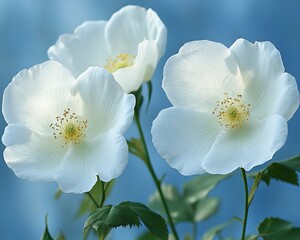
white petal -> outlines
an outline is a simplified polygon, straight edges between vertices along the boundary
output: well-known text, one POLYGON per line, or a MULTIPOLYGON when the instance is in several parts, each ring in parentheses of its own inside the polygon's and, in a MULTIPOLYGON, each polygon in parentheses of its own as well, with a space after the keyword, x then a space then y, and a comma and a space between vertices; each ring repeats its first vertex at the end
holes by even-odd
POLYGON ((208 172, 214 174, 226 174, 231 172, 240 167, 248 171, 256 166, 264 163, 272 158, 274 153, 282 147, 286 140, 287 134, 287 122, 282 116, 274 115, 269 118, 246 125, 245 125, 240 129, 230 129, 222 131, 213 145, 210 151, 203 161, 202 167, 208 172))
POLYGON ((151 9, 146 10, 146 9, 141 7, 135 6, 126 6, 119 10, 118 12, 114 13, 108 22, 106 29, 106 38, 111 50, 112 55, 118 55, 122 53, 137 54, 137 48, 139 43, 145 40, 154 40, 158 43, 159 57, 161 57, 165 51, 166 39, 167 32, 164 25, 161 21, 156 13, 151 9))
POLYGON ((220 131, 220 129, 212 115, 187 109, 174 107, 162 110, 154 121, 151 131, 153 138, 153 143, 159 153, 167 162, 170 166, 177 169, 181 174, 186 175, 199 174, 204 173, 202 166, 202 161, 203 159, 210 149, 220 131))
POLYGON ((237 68, 237 64, 229 49, 222 45, 223 44, 207 41, 196 41, 185 44, 180 50, 179 53, 169 58, 164 68, 164 72, 163 87, 169 99, 174 106, 196 109, 200 111, 212 112, 216 106, 217 102, 223 98, 225 93, 231 96, 235 96, 243 92, 243 83, 239 77, 239 73, 237 68))
POLYGON ((230 50, 237 60, 241 74, 246 85, 245 93, 243 97, 247 103, 251 103, 251 117, 257 119, 261 119, 274 114, 282 115, 288 120, 290 119, 298 107, 299 103, 299 94, 295 80, 291 75, 284 73, 284 69, 280 54, 271 42, 256 42, 253 44, 243 39, 239 39, 231 46, 230 50))
POLYGON ((118 83, 114 79, 113 75, 102 68, 93 67, 81 74, 73 88, 73 94, 79 94, 83 105, 83 116, 88 122, 88 126, 86 131, 87 137, 93 138, 99 135, 112 129, 117 133, 123 135, 132 122, 135 102, 135 97, 132 95, 126 94, 118 83))
POLYGON ((133 66, 120 69, 113 73, 116 80, 121 85, 125 92, 129 93, 138 90, 142 83, 146 81, 150 80, 156 67, 158 61, 158 57, 157 44, 153 41, 144 41, 138 45, 138 53, 133 66))
POLYGON ((94 143, 94 157, 91 164, 99 176, 102 181, 108 182, 114 178, 119 177, 122 173, 127 165, 128 161, 128 147, 125 138, 121 135, 110 132, 110 133, 102 135, 97 138, 94 143))
POLYGON ((23 70, 15 76, 4 92, 2 109, 4 117, 8 124, 13 123, 22 124, 41 134, 51 134, 49 126, 51 122, 54 122, 56 117, 62 114, 64 109, 71 107, 76 103, 71 102, 70 87, 74 80, 74 79, 70 72, 57 62, 53 61, 48 61, 34 66, 28 70, 23 70))
POLYGON ((27 180, 36 181, 54 181, 54 174, 63 158, 65 151, 61 146, 59 142, 52 137, 46 137, 30 131, 28 128, 20 125, 11 124, 6 127, 2 140, 6 147, 4 151, 4 159, 6 163, 14 172, 19 177, 27 180))
POLYGON ((72 72, 75 77, 79 76, 83 72, 90 66, 104 66, 108 58, 108 54, 104 34, 104 30, 106 25, 106 21, 87 21, 82 24, 75 29, 73 34, 67 34, 61 35, 55 45, 51 46, 48 51, 49 58, 60 62, 72 72))
POLYGON ((88 192, 93 186, 97 182, 96 172, 91 167, 90 161, 92 157, 97 157, 93 154, 96 149, 93 149, 91 145, 86 143, 82 143, 75 146, 70 144, 70 148, 58 170, 56 171, 55 178, 59 186, 63 192, 70 193, 79 193, 88 192))

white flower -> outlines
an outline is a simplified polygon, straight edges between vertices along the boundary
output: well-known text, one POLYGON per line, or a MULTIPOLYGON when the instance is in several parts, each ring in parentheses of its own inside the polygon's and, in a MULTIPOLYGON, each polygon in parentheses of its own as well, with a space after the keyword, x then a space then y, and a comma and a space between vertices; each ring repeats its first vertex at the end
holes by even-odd
POLYGON ((166 44, 167 34, 166 28, 156 13, 151 9, 147 10, 141 7, 135 6, 126 6, 113 14, 109 21, 89 21, 85 22, 76 28, 73 34, 67 34, 61 35, 55 45, 50 47, 48 51, 48 57, 61 63, 70 70, 75 77, 79 75, 91 66, 100 66, 105 68, 113 74, 116 80, 127 93, 135 91, 140 87, 142 83, 150 80, 156 67, 158 61, 164 53, 166 44))
POLYGON ((282 147, 286 140, 287 134, 287 122, 295 112, 299 105, 299 94, 295 79, 289 74, 285 72, 279 51, 269 42, 257 42, 253 44, 243 39, 239 39, 228 49, 222 44, 209 41, 196 41, 185 44, 176 55, 172 56, 166 63, 164 70, 163 88, 174 107, 162 110, 154 121, 152 129, 153 142, 158 151, 171 167, 175 168, 184 175, 200 174, 206 172, 214 174, 224 174, 229 173, 240 167, 248 170, 271 159, 274 153, 282 147))
POLYGON ((49 61, 18 73, 5 90, 3 100, 3 114, 8 125, 5 130, 2 140, 6 148, 4 152, 4 159, 9 167, 13 170, 18 177, 33 181, 56 181, 64 192, 82 193, 90 190, 97 180, 97 175, 105 182, 117 177, 123 172, 128 160, 128 149, 126 141, 123 135, 132 122, 135 100, 133 95, 126 94, 114 79, 112 75, 103 69, 95 67, 90 68, 75 80, 71 73, 56 61, 49 61))

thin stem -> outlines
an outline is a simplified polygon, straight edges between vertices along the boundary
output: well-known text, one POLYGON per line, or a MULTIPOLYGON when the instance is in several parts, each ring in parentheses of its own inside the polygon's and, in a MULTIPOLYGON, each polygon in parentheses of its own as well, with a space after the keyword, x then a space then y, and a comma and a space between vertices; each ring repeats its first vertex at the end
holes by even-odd
POLYGON ((168 207, 163 193, 161 188, 161 184, 155 173, 155 172, 151 163, 147 147, 143 132, 139 119, 138 114, 135 112, 134 116, 138 129, 141 140, 144 147, 146 160, 145 162, 148 169, 149 170, 158 191, 166 213, 171 229, 176 240, 179 240, 179 238, 174 224, 168 207))
POLYGON ((106 190, 105 185, 103 181, 101 181, 102 191, 101 200, 99 206, 100 208, 103 207, 106 197, 106 190))
POLYGON ((197 226, 197 222, 193 222, 193 239, 196 240, 197 240, 197 229, 198 231, 197 226))
POLYGON ((99 206, 97 202, 94 198, 90 192, 86 192, 86 193, 90 198, 97 208, 99 208, 99 206))
POLYGON ((248 186, 246 174, 245 170, 242 167, 241 170, 244 184, 245 194, 245 202, 244 213, 243 226, 241 240, 245 240, 246 229, 248 214, 249 207, 248 200, 249 195, 248 190, 248 186))

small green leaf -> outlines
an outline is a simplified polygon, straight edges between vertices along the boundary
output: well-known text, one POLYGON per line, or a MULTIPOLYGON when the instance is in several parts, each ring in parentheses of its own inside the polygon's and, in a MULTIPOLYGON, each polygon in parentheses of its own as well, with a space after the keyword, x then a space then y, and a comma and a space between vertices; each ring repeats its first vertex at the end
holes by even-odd
POLYGON ((50 234, 48 228, 47 220, 47 216, 46 214, 45 221, 45 229, 42 237, 41 240, 54 240, 52 236, 50 234))
POLYGON ((115 206, 109 205, 99 208, 92 212, 88 219, 86 221, 84 227, 84 231, 92 226, 101 236, 106 236, 109 231, 113 228, 130 226, 130 227, 135 226, 139 227, 142 221, 149 231, 151 233, 160 239, 167 240, 168 236, 167 226, 163 218, 159 215, 152 211, 144 205, 140 203, 128 202, 124 202, 120 204, 115 206))
POLYGON ((299 240, 300 232, 300 228, 297 228, 293 227, 292 223, 288 222, 288 221, 277 218, 266 218, 258 227, 259 236, 263 238, 265 240, 281 240, 285 239, 292 240, 299 240))
POLYGON ((215 214, 218 210, 220 204, 220 200, 216 198, 207 197, 207 198, 201 200, 196 203, 195 206, 194 217, 194 221, 196 222, 208 219, 210 217, 215 214))
POLYGON ((149 107, 152 95, 152 91, 153 89, 151 80, 147 82, 148 92, 148 102, 146 108, 146 112, 147 112, 149 107))
POLYGON ((55 198, 57 200, 61 197, 62 193, 61 189, 59 187, 55 193, 54 199, 55 198))
POLYGON ((218 236, 224 228, 225 228, 230 224, 233 222, 231 221, 227 222, 226 222, 218 225, 214 227, 209 230, 203 235, 202 240, 214 240, 216 236, 218 236))
POLYGON ((116 206, 108 205, 101 208, 94 210, 86 221, 84 225, 84 231, 92 226, 99 234, 101 236, 106 236, 109 231, 113 228, 119 227, 122 226, 122 227, 131 226, 129 227, 135 226, 139 227, 141 225, 138 217, 136 213, 131 209, 125 206, 116 205, 118 206, 116 206))
POLYGON ((54 239, 59 240, 66 240, 66 239, 63 233, 61 233, 54 239))
POLYGON ((131 140, 127 140, 127 141, 129 148, 129 152, 133 154, 141 159, 145 161, 147 161, 147 156, 143 145, 141 141, 141 140, 134 138, 129 139, 131 140))
POLYGON ((218 183, 229 176, 230 175, 215 175, 205 174, 207 175, 202 175, 195 178, 185 184, 183 190, 183 195, 188 202, 193 203, 194 203, 198 200, 205 198, 208 194, 211 191, 215 188, 218 183))
POLYGON ((278 164, 280 164, 290 168, 298 172, 300 172, 300 155, 296 155, 298 156, 295 156, 291 158, 281 162, 278 162, 278 164))
POLYGON ((140 203, 132 202, 124 202, 119 205, 124 206, 125 206, 131 209, 136 212, 136 213, 140 219, 148 229, 150 233, 161 239, 168 239, 168 232, 166 224, 164 219, 158 214, 152 211, 147 207, 144 205, 140 203))
POLYGON ((298 180, 297 172, 289 167, 282 165, 282 163, 273 163, 267 167, 262 173, 261 179, 268 185, 270 184, 271 179, 275 179, 283 181, 297 186, 299 185, 298 180))

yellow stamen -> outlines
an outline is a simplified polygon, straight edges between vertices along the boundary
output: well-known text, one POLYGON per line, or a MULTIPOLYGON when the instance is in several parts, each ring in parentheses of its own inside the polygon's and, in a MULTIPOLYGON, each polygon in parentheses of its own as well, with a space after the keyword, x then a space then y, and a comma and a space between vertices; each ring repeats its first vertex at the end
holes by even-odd
POLYGON ((113 73, 119 69, 132 66, 134 63, 135 57, 134 55, 126 54, 120 54, 115 58, 108 59, 107 64, 103 67, 107 70, 112 73, 113 73))

